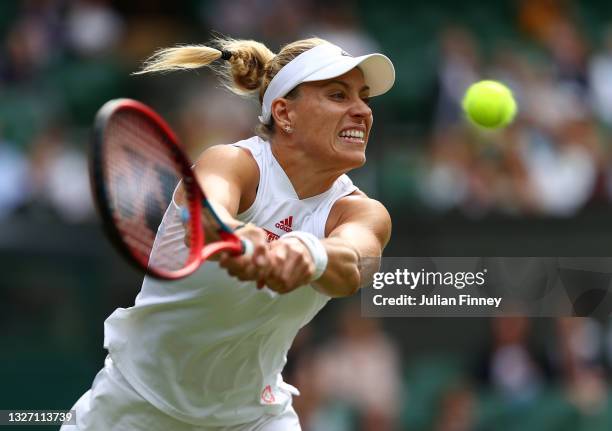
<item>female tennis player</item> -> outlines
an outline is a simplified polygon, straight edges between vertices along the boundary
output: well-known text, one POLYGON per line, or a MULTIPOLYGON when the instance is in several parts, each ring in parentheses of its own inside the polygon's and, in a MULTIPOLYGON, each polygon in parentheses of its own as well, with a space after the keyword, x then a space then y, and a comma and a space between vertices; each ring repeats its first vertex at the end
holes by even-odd
MULTIPOLYGON (((160 50, 145 63, 142 73, 197 68, 217 63, 216 69, 230 90, 243 95, 259 94, 262 110, 256 136, 230 145, 215 146, 205 151, 194 165, 198 180, 223 221, 253 243, 255 252, 250 256, 221 255, 218 261, 206 262, 194 275, 177 281, 165 282, 146 277, 133 307, 117 309, 105 322, 105 346, 109 352, 104 368, 97 375, 92 386, 76 403, 77 427, 65 425, 61 430, 300 430, 300 425, 290 399, 299 392, 281 379, 287 353, 298 330, 311 320, 330 298, 351 295, 378 269, 379 258, 390 236, 391 220, 384 206, 358 190, 345 173, 363 165, 373 117, 367 100, 388 91, 394 83, 394 67, 382 53, 353 57, 331 43, 315 38, 290 43, 276 55, 259 42, 227 39, 217 40, 218 49, 205 46, 185 46, 160 50)), ((152 256, 166 245, 186 240, 180 215, 181 193, 177 193, 159 228, 152 256)))

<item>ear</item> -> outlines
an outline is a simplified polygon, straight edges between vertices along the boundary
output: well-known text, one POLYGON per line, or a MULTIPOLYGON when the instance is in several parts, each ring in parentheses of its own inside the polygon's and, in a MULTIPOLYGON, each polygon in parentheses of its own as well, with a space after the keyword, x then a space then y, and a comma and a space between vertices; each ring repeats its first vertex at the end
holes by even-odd
POLYGON ((278 98, 273 101, 271 108, 271 113, 275 123, 280 127, 284 128, 287 126, 291 126, 293 117, 293 113, 291 111, 291 100, 284 98, 278 98))

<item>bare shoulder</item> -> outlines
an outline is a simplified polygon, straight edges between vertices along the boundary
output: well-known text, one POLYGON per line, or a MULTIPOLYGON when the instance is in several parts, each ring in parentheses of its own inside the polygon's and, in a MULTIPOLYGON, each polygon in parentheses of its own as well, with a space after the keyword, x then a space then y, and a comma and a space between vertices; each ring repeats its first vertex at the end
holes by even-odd
POLYGON ((386 217, 390 216, 383 204, 377 200, 371 198, 361 191, 357 191, 340 199, 335 203, 332 209, 332 212, 336 211, 343 218, 349 218, 362 217, 368 215, 386 217))
MULTIPOLYGON (((244 148, 231 145, 218 145, 206 149, 196 161, 195 170, 202 185, 208 196, 215 191, 222 194, 232 193, 240 196, 237 211, 242 212, 251 206, 255 199, 259 182, 260 174, 258 165, 250 151, 244 148)), ((224 200, 224 196, 216 196, 217 200, 224 200)))
POLYGON ((391 218, 388 211, 382 203, 369 197, 361 191, 357 191, 338 200, 333 206, 330 212, 326 225, 326 235, 338 227, 346 223, 358 223, 369 228, 380 238, 387 242, 391 232, 391 218))
POLYGON ((222 170, 232 171, 239 175, 246 176, 259 176, 259 170, 256 162, 250 151, 244 148, 231 145, 216 145, 205 150, 200 156, 196 162, 196 170, 212 170, 216 172, 222 170))

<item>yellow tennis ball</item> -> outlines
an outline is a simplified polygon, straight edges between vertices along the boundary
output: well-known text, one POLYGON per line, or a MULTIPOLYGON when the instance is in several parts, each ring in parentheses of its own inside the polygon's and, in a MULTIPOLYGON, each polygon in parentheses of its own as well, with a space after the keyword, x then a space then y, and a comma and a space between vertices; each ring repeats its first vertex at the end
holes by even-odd
POLYGON ((486 80, 472 84, 467 90, 462 103, 463 108, 468 118, 474 123, 480 126, 493 129, 503 127, 512 122, 517 111, 517 107, 516 102, 510 89, 500 82, 490 80, 486 80))

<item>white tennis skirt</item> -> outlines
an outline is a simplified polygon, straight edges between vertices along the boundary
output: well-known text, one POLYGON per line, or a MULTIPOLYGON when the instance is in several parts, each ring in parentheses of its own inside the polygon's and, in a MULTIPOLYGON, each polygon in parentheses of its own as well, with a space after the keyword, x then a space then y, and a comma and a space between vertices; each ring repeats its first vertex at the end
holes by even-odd
POLYGON ((266 415, 253 422, 237 426, 223 427, 205 427, 197 426, 180 421, 170 416, 158 409, 141 397, 127 381, 116 367, 110 357, 106 357, 105 366, 96 376, 91 389, 81 396, 72 408, 76 413, 76 425, 63 425, 59 431, 166 431, 170 430, 177 431, 301 431, 298 417, 291 404, 279 415, 266 415))

